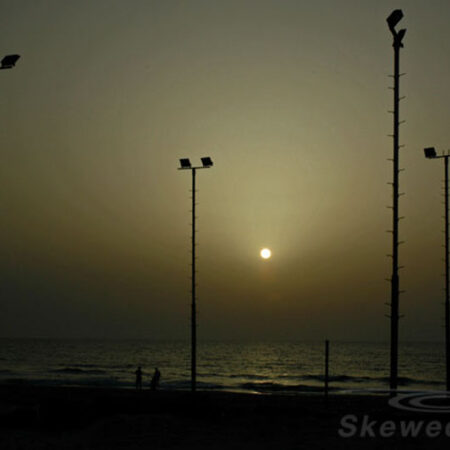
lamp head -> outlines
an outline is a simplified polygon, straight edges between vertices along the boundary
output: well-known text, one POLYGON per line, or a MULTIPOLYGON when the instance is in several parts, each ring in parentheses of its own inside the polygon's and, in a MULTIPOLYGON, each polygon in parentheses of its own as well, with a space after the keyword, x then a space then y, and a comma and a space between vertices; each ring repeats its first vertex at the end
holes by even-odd
POLYGON ((14 67, 16 63, 20 57, 20 55, 14 54, 10 55, 6 55, 1 61, 1 69, 8 69, 14 67))
POLYGON ((428 158, 433 159, 431 158, 436 158, 437 154, 436 155, 436 151, 434 147, 428 147, 430 148, 425 148, 424 151, 425 157, 428 158))
POLYGON ((191 169, 191 164, 189 159, 187 158, 182 158, 181 160, 180 158, 180 163, 181 169, 191 169))
POLYGON ((204 168, 208 168, 213 166, 213 163, 210 157, 202 157, 201 160, 204 168))
POLYGON ((403 11, 399 9, 395 9, 389 16, 386 20, 388 24, 389 28, 393 34, 397 34, 396 33, 394 28, 400 21, 403 17, 403 11))
POLYGON ((402 41, 405 35, 406 31, 406 29, 402 29, 397 32, 399 33, 394 34, 394 39, 395 45, 397 45, 401 47, 403 47, 402 41))

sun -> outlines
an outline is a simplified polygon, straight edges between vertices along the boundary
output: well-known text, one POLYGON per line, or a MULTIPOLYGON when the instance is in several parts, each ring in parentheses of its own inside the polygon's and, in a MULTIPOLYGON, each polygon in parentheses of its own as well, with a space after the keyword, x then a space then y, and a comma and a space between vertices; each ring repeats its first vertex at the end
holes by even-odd
POLYGON ((272 254, 271 250, 267 248, 263 248, 260 252, 260 256, 264 259, 268 259, 270 258, 272 254))

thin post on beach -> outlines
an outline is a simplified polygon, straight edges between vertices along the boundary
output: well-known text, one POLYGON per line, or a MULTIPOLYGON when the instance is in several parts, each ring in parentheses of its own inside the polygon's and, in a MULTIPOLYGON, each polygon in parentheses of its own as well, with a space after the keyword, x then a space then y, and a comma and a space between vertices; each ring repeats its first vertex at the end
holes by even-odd
POLYGON ((325 340, 325 364, 324 391, 325 399, 328 400, 329 384, 329 340, 325 340))

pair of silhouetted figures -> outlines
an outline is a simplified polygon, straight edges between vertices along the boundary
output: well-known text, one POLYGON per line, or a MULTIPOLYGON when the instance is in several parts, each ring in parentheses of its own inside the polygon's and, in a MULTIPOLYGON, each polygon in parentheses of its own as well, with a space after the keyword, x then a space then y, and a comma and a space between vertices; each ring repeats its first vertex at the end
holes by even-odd
MULTIPOLYGON (((160 371, 156 367, 150 383, 150 389, 154 391, 159 387, 159 383, 161 375, 160 371)), ((138 390, 142 389, 142 370, 140 366, 139 366, 135 373, 136 375, 136 389, 138 390)))

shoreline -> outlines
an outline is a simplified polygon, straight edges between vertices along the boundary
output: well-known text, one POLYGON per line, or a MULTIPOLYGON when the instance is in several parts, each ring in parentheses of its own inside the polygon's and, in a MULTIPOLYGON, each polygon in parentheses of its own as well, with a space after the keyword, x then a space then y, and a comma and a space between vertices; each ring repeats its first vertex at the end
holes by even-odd
MULTIPOLYGON (((307 395, 324 396, 325 386, 302 384, 292 384, 280 385, 262 382, 263 383, 252 383, 253 388, 212 385, 208 388, 208 383, 203 384, 198 382, 197 392, 214 393, 216 392, 257 395, 290 396, 302 396, 307 395)), ((0 380, 0 389, 17 387, 50 388, 85 389, 120 391, 122 390, 130 392, 136 390, 133 382, 120 385, 108 384, 104 384, 100 382, 88 383, 82 383, 62 381, 58 382, 45 380, 44 381, 24 378, 18 378, 16 379, 6 379, 0 380)), ((343 396, 353 396, 366 395, 370 396, 389 395, 390 391, 388 387, 383 388, 375 386, 364 387, 352 386, 336 386, 328 384, 328 391, 330 395, 343 396)), ((445 392, 445 389, 434 389, 429 386, 420 389, 418 386, 413 387, 401 386, 397 391, 398 394, 437 392, 445 392)), ((191 392, 190 382, 183 383, 186 387, 167 384, 163 382, 158 390, 165 392, 191 392)), ((150 391, 150 386, 143 384, 142 391, 150 391)))

